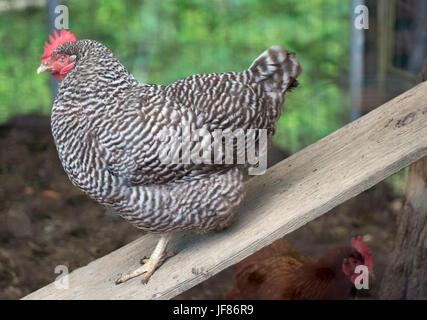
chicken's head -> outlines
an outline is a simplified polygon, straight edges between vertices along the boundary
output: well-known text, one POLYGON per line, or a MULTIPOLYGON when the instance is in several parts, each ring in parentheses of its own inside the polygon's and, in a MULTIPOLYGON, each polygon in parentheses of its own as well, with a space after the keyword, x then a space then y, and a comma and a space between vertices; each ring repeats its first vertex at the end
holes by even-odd
POLYGON ((344 259, 342 266, 342 270, 345 275, 349 276, 352 283, 354 284, 356 279, 360 274, 355 272, 357 266, 362 265, 366 266, 369 270, 369 274, 372 278, 373 274, 373 264, 372 257, 368 250, 367 246, 360 236, 356 238, 352 238, 351 242, 351 246, 355 249, 350 256, 344 259))
POLYGON ((76 38, 72 33, 64 29, 62 29, 59 35, 54 29, 54 36, 49 35, 49 42, 45 42, 44 51, 43 55, 41 58, 41 65, 37 70, 37 74, 48 71, 60 82, 65 76, 74 66, 76 62, 76 57, 71 55, 61 54, 52 54, 55 49, 56 48, 65 43, 70 41, 75 42, 76 38))

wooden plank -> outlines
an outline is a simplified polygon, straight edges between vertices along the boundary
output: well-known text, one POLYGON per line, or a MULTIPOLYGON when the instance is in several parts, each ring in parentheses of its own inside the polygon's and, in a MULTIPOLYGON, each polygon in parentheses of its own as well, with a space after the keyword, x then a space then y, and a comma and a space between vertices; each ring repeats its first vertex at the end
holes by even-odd
POLYGON ((297 153, 273 167, 265 175, 255 177, 248 181, 248 191, 246 199, 231 227, 219 233, 200 235, 189 233, 175 235, 169 248, 179 253, 168 260, 152 277, 147 285, 142 285, 137 278, 120 285, 113 284, 118 274, 137 268, 140 257, 150 254, 158 238, 156 235, 147 235, 71 273, 69 277, 69 289, 58 289, 51 284, 25 297, 25 299, 169 299, 199 283, 317 217, 350 198, 369 188, 392 174, 409 165, 427 154, 427 82, 416 87, 297 153), (200 272, 194 274, 194 269, 200 272))

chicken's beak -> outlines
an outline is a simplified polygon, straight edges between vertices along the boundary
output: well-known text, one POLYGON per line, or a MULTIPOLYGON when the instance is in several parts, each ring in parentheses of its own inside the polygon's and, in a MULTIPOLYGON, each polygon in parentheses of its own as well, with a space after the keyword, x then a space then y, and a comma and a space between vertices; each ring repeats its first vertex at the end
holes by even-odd
POLYGON ((46 71, 49 71, 53 68, 44 64, 41 64, 37 70, 37 74, 39 74, 46 71))

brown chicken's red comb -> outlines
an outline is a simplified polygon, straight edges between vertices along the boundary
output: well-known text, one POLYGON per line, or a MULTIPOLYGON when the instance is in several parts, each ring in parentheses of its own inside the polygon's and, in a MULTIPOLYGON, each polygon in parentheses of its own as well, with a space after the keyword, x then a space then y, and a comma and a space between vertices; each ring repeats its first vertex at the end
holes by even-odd
POLYGON ((371 270, 373 269, 373 264, 372 257, 368 250, 368 246, 366 244, 363 240, 361 236, 356 237, 358 238, 352 238, 351 240, 351 244, 353 248, 354 248, 363 256, 364 260, 364 265, 366 265, 370 271, 371 270))
POLYGON ((49 42, 45 42, 43 55, 40 62, 44 63, 51 55, 54 49, 63 44, 71 41, 75 43, 76 39, 75 35, 68 31, 64 29, 63 28, 58 36, 58 34, 56 30, 54 30, 54 36, 50 35, 49 36, 49 42))

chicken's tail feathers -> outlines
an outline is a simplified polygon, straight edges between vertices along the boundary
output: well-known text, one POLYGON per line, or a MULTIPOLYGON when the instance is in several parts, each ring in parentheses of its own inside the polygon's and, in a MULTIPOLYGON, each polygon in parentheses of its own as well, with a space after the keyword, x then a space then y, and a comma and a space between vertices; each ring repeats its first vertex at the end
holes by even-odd
POLYGON ((298 86, 298 83, 296 79, 302 71, 301 66, 294 53, 287 50, 280 46, 272 46, 261 54, 252 64, 248 69, 252 76, 255 82, 260 83, 264 90, 269 93, 282 95, 287 91, 298 86))

